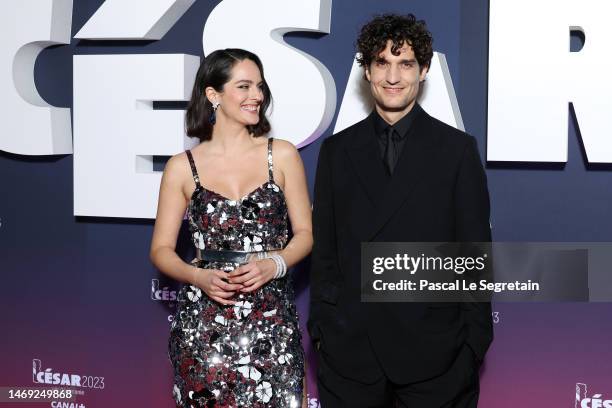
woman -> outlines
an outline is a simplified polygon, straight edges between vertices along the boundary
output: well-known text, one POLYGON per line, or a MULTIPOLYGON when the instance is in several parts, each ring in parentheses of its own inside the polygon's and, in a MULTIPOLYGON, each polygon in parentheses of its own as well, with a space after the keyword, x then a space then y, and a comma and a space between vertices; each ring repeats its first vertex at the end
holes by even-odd
POLYGON ((271 93, 265 81, 261 61, 253 53, 238 49, 216 50, 204 59, 198 71, 191 99, 186 112, 186 129, 189 136, 199 137, 201 143, 193 149, 172 157, 167 164, 162 178, 157 215, 151 248, 151 260, 159 270, 177 280, 187 283, 179 292, 177 310, 171 328, 169 351, 175 374, 174 396, 178 407, 300 407, 305 405, 303 352, 290 275, 285 275, 287 269, 309 254, 312 245, 311 212, 303 164, 295 147, 288 142, 265 137, 271 128, 265 114, 271 100, 271 93), (186 211, 198 257, 189 264, 180 259, 175 251, 177 236, 186 211), (288 218, 294 235, 288 243, 288 218))

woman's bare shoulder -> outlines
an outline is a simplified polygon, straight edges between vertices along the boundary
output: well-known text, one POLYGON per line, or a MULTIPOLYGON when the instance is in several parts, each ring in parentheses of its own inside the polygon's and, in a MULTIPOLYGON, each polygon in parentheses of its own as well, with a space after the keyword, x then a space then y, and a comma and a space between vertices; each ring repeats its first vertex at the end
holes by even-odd
POLYGON ((290 142, 286 140, 282 139, 277 139, 275 138, 273 142, 273 153, 276 158, 283 160, 289 160, 293 159, 297 156, 299 156, 299 153, 296 147, 290 142))
POLYGON ((170 180, 168 181, 177 182, 181 185, 185 183, 190 174, 190 168, 188 159, 187 155, 185 151, 184 151, 170 157, 166 164, 164 168, 164 178, 170 180))

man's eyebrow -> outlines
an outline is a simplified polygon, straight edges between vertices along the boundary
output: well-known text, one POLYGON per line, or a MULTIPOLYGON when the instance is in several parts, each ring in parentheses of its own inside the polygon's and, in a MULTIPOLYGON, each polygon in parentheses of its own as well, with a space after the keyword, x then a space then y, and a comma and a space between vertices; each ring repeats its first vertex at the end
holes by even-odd
MULTIPOLYGON (((404 59, 400 60, 400 63, 415 63, 417 62, 416 58, 412 58, 410 59, 404 59)), ((386 58, 383 56, 378 56, 380 57, 376 57, 375 60, 377 62, 388 62, 386 58)))

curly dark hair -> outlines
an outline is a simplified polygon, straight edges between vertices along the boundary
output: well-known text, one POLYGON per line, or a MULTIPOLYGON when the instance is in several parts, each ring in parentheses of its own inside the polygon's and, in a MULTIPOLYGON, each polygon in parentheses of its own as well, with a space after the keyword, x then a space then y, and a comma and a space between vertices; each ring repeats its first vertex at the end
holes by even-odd
POLYGON ((388 40, 392 40, 392 46, 391 51, 393 55, 399 55, 401 47, 405 42, 412 47, 413 51, 421 69, 429 67, 433 54, 432 44, 433 40, 431 33, 427 29, 425 21, 421 20, 417 20, 413 14, 402 15, 392 14, 384 14, 376 16, 362 27, 356 42, 356 49, 361 55, 356 59, 360 66, 369 68, 371 63, 386 47, 388 40))

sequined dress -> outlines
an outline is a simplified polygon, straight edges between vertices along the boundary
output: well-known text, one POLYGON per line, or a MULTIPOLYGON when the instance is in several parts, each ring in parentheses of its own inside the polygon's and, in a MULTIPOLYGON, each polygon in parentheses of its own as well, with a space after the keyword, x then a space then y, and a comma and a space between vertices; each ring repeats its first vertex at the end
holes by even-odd
MULTIPOLYGON (((238 304, 225 306, 213 301, 200 288, 185 284, 177 296, 177 309, 171 327, 169 343, 169 356, 174 369, 174 382, 173 395, 178 407, 301 407, 304 361, 290 272, 284 278, 272 280, 253 292, 237 294, 234 298, 238 304)), ((272 146, 273 138, 268 138, 268 181, 238 200, 231 200, 201 185, 191 151, 187 152, 196 187, 189 204, 187 214, 193 244, 199 249, 245 251, 268 251, 281 249, 286 245, 288 237, 287 209, 283 192, 273 179, 272 146)), ((233 271, 239 264, 194 260, 199 267, 233 271)))

